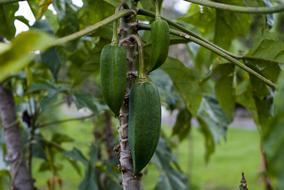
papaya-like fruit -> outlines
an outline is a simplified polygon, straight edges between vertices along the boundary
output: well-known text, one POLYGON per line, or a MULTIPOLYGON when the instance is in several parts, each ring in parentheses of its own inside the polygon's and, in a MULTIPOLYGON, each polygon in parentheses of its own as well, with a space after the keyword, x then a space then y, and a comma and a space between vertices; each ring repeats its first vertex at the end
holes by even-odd
POLYGON ((156 19, 151 25, 151 40, 152 46, 150 58, 150 66, 149 70, 151 71, 156 69, 162 65, 165 61, 168 56, 169 47, 170 43, 169 26, 167 22, 161 19, 156 19))
POLYGON ((148 163, 151 159, 156 149, 159 139, 160 135, 161 121, 161 107, 159 94, 157 89, 150 81, 138 79, 138 82, 136 82, 130 92, 129 103, 128 133, 128 137, 129 143, 133 164, 133 170, 135 174, 138 174, 148 163))
POLYGON ((102 90, 103 95, 106 103, 116 116, 119 114, 119 111, 124 99, 124 95, 126 90, 126 86, 127 78, 126 80, 127 70, 127 54, 126 49, 117 45, 107 44, 102 50, 100 60, 100 71, 102 90))

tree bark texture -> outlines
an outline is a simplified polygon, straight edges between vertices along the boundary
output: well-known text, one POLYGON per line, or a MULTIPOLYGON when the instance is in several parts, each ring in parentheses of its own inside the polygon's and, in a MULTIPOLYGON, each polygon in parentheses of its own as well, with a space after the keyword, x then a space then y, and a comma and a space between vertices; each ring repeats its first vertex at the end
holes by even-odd
POLYGON ((262 178, 265 188, 265 190, 273 190, 273 187, 270 179, 269 178, 268 174, 267 176, 268 168, 268 163, 266 155, 262 148, 264 146, 261 146, 261 153, 262 169, 262 178))
POLYGON ((11 90, 0 85, 0 114, 2 122, 2 125, 4 129, 4 136, 6 144, 7 150, 7 154, 6 159, 10 165, 10 172, 12 179, 12 190, 33 190, 33 181, 24 159, 23 156, 19 126, 16 115, 16 110, 12 92, 11 90))
MULTIPOLYGON (((128 109, 129 101, 129 93, 133 83, 137 75, 137 72, 135 68, 135 64, 137 59, 137 47, 135 41, 126 40, 129 36, 137 34, 137 27, 135 24, 137 23, 136 16, 131 16, 122 18, 120 25, 120 31, 119 31, 121 42, 120 44, 126 47, 128 51, 127 55, 128 63, 128 71, 127 78, 128 84, 127 89, 125 94, 125 98, 121 109, 119 118, 120 120, 119 134, 120 148, 120 160, 119 158, 122 174, 122 185, 124 190, 138 190, 142 189, 141 186, 141 176, 137 176, 133 174, 132 160, 128 142, 128 121, 129 107, 128 109)), ((128 6, 135 9, 136 4, 133 0, 128 6)), ((122 0, 122 4, 126 2, 122 0)))

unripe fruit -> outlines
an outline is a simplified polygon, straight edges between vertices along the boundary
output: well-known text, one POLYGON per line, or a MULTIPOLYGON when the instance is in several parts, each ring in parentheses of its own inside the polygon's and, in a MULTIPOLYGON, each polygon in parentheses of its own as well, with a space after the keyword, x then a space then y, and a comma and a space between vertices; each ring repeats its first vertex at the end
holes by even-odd
POLYGON ((138 82, 136 82, 130 92, 129 107, 128 133, 128 138, 132 157, 133 163, 133 170, 135 174, 139 173, 148 163, 151 159, 156 149, 159 140, 161 124, 161 107, 159 94, 157 88, 150 82, 143 79, 138 79, 138 82))
POLYGON ((104 47, 101 53, 100 62, 100 69, 102 89, 103 95, 107 104, 114 113, 115 115, 119 115, 119 111, 124 99, 124 95, 126 90, 126 82, 127 66, 126 68, 127 60, 127 54, 124 48, 117 45, 111 45, 109 44, 104 47))
POLYGON ((169 26, 167 22, 161 19, 156 19, 151 25, 151 36, 152 48, 150 58, 150 62, 149 71, 155 70, 156 69, 162 65, 164 63, 168 56, 169 47, 170 43, 169 28, 169 26))

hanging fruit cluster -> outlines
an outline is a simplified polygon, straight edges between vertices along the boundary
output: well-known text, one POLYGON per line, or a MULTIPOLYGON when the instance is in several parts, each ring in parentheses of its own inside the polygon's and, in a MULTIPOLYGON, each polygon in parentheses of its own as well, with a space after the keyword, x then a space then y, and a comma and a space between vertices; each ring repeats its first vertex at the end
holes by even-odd
MULTIPOLYGON (((165 61, 167 57, 170 42, 169 39, 169 27, 167 22, 161 19, 160 14, 160 8, 158 1, 156 4, 156 18, 151 25, 151 52, 147 69, 145 69, 144 62, 143 45, 139 36, 134 35, 129 37, 137 43, 139 55, 138 72, 138 77, 132 86, 130 91, 129 100, 128 131, 128 138, 133 164, 133 172, 137 174, 149 163, 156 149, 159 140, 161 124, 161 106, 159 93, 157 89, 147 76, 148 72, 152 71, 160 67, 165 61)), ((113 43, 104 47, 101 56, 100 63, 101 81, 104 97, 107 104, 116 116, 119 116, 119 111, 123 103, 125 92, 126 94, 127 72, 127 59, 126 50, 122 47, 118 45, 117 26, 117 22, 114 24, 113 43)))

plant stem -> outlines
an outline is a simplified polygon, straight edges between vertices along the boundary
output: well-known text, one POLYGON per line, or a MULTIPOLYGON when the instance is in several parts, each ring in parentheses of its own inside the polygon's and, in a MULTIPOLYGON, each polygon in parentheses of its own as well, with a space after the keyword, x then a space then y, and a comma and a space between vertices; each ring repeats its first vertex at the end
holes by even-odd
POLYGON ((131 38, 135 40, 138 46, 139 58, 139 62, 138 77, 142 79, 145 78, 146 78, 144 72, 145 72, 144 69, 144 60, 143 45, 141 40, 138 35, 132 35, 128 38, 131 38))
MULTIPOLYGON (((168 24, 184 32, 205 42, 206 43, 207 43, 219 50, 222 51, 227 54, 237 59, 241 58, 241 56, 235 55, 230 52, 227 51, 223 49, 211 42, 195 33, 187 29, 182 25, 164 17, 160 17, 164 20, 168 22, 168 24)), ((142 9, 138 9, 137 12, 137 14, 142 14, 140 15, 148 16, 153 18, 155 17, 155 13, 152 12, 147 10, 142 9)))
POLYGON ((0 4, 3 4, 14 3, 22 1, 27 1, 25 0, 0 0, 0 4))
POLYGON ((227 54, 223 51, 221 51, 218 49, 203 41, 195 37, 185 33, 177 31, 178 30, 171 30, 172 33, 176 35, 182 36, 187 39, 217 54, 227 60, 233 63, 249 73, 253 75, 265 83, 269 86, 275 89, 276 89, 276 85, 271 81, 263 76, 257 72, 239 61, 235 58, 227 54))
POLYGON ((281 5, 273 7, 249 7, 233 5, 225 4, 211 1, 205 0, 183 0, 185 1, 200 5, 213 8, 236 12, 242 13, 257 14, 267 14, 276 13, 284 11, 284 5, 281 5))
POLYGON ((156 19, 159 19, 160 17, 160 10, 158 0, 155 0, 156 16, 156 19))
MULTIPOLYGON (((137 20, 136 16, 133 17, 123 17, 120 23, 120 37, 121 41, 120 42, 127 50, 128 69, 127 80, 127 87, 124 99, 123 104, 120 110, 119 121, 120 124, 118 132, 119 132, 119 144, 120 148, 119 155, 119 160, 121 168, 122 180, 122 184, 123 190, 142 190, 141 183, 141 176, 134 176, 133 171, 132 159, 128 141, 128 126, 129 104, 129 97, 130 91, 136 79, 136 60, 137 50, 135 42, 128 40, 128 42, 123 39, 129 39, 129 37, 133 35, 137 35, 137 31, 136 26, 137 20)), ((130 1, 129 7, 136 9, 136 1, 130 1)), ((125 0, 123 0, 120 2, 125 3, 125 0)))
POLYGON ((117 25, 118 23, 116 19, 113 23, 113 33, 112 44, 117 45, 118 45, 119 41, 117 33, 117 25))
MULTIPOLYGON (((220 47, 218 48, 217 48, 209 43, 203 41, 193 36, 191 36, 191 33, 187 33, 172 29, 170 29, 170 33, 174 35, 182 37, 199 45, 217 54, 227 60, 233 63, 249 73, 255 76, 259 79, 265 83, 269 86, 275 89, 276 87, 276 85, 272 82, 260 74, 244 64, 240 62, 240 61, 228 54, 227 54, 225 50, 222 51, 220 47)), ((146 29, 146 28, 145 24, 143 27, 146 29)), ((148 27, 150 28, 150 26, 147 26, 148 27)), ((141 26, 143 25, 139 25, 141 26)))
MULTIPOLYGON (((113 24, 113 31, 112 44, 117 45, 119 44, 118 30, 117 32, 118 28, 118 19, 114 21, 113 24)), ((118 6, 115 10, 115 14, 117 14, 119 12, 120 8, 120 6, 118 6)))
POLYGON ((92 115, 87 116, 72 118, 61 120, 55 121, 48 123, 38 125, 37 128, 42 128, 57 124, 61 124, 63 123, 76 121, 83 120, 91 118, 95 116, 95 114, 90 114, 92 115))
POLYGON ((53 43, 52 46, 61 45, 62 45, 70 41, 74 40, 92 32, 98 29, 99 28, 104 26, 122 17, 132 14, 134 14, 134 11, 132 10, 122 10, 115 14, 109 17, 108 17, 101 21, 93 25, 86 27, 86 28, 74 33, 64 37, 60 38, 53 43))

